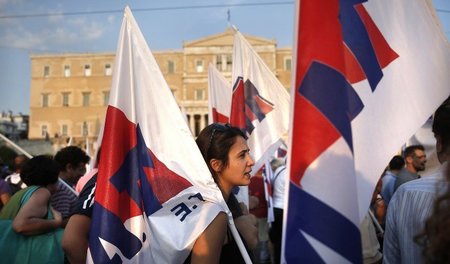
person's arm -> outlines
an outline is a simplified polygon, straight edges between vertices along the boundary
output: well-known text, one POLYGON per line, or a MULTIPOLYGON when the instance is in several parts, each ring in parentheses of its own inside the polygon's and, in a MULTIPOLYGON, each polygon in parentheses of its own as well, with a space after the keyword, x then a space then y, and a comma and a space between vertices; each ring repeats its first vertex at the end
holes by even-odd
POLYGON ((87 250, 91 220, 87 215, 76 214, 70 217, 65 229, 62 241, 62 247, 70 263, 86 263, 87 250))
POLYGON ((237 229, 247 245, 251 249, 257 248, 258 240, 258 231, 256 226, 257 224, 257 220, 253 215, 249 214, 247 206, 243 202, 239 203, 234 195, 230 195, 227 205, 232 213, 235 224, 237 229))
POLYGON ((8 193, 4 193, 0 195, 0 200, 2 205, 6 205, 6 204, 10 199, 11 195, 8 193))
POLYGON ((255 250, 259 241, 258 238, 257 220, 255 216, 251 214, 245 214, 241 216, 234 219, 234 223, 235 223, 237 229, 246 243, 250 250, 255 250))
POLYGON ((212 263, 219 263, 221 251, 225 238, 227 231, 227 217, 225 213, 221 212, 216 217, 211 223, 197 239, 192 249, 191 256, 191 263, 194 264, 203 263, 207 264, 212 263))
POLYGON ((255 209, 259 204, 259 198, 256 196, 250 195, 249 198, 249 209, 255 209))
POLYGON ((61 227, 62 219, 61 214, 57 211, 50 207, 53 213, 54 219, 46 219, 48 211, 48 203, 51 195, 49 190, 45 188, 39 188, 32 194, 29 200, 25 203, 16 216, 13 221, 12 226, 14 230, 18 233, 25 235, 32 235, 41 234, 55 229, 61 227))

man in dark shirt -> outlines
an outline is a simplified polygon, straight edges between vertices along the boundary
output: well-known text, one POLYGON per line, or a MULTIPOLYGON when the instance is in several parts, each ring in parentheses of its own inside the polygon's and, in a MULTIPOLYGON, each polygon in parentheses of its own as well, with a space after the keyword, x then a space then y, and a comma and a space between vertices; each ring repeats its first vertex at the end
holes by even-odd
POLYGON ((66 226, 62 242, 62 246, 67 258, 70 263, 86 263, 86 259, 87 253, 89 236, 92 212, 92 208, 94 203, 95 191, 97 175, 94 175, 86 184, 80 193, 71 216, 66 226))
POLYGON ((423 145, 413 145, 408 147, 404 151, 404 158, 406 166, 398 173, 396 182, 394 187, 394 191, 397 190, 400 185, 409 181, 414 180, 419 178, 418 172, 425 170, 426 156, 423 145))

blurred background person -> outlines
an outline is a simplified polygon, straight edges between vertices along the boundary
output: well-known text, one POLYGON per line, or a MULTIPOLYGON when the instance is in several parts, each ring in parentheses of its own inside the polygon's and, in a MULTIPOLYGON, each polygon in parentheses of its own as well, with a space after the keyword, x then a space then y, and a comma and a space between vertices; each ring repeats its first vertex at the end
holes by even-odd
POLYGON ((285 162, 281 159, 275 159, 271 160, 271 167, 274 172, 273 177, 270 181, 272 186, 272 195, 274 211, 274 221, 271 226, 269 230, 269 237, 271 242, 273 246, 273 260, 275 264, 280 263, 281 257, 282 235, 283 223, 284 199, 285 182, 286 174, 286 167, 285 162))
POLYGON ((71 212, 75 205, 77 200, 78 194, 75 190, 75 186, 80 178, 86 173, 86 164, 89 162, 90 158, 81 148, 74 146, 68 146, 57 152, 54 159, 59 165, 61 169, 59 176, 60 180, 58 182, 54 193, 51 198, 51 204, 55 209, 61 213, 64 220, 64 226, 66 225, 71 212))
POLYGON ((257 264, 270 263, 271 258, 268 246, 268 239, 267 204, 265 196, 263 172, 263 166, 251 179, 249 187, 249 198, 250 214, 254 215, 257 219, 258 235, 258 245, 255 251, 255 261, 257 264))
POLYGON ((64 254, 61 247, 62 229, 62 219, 61 214, 49 205, 51 195, 55 190, 55 186, 58 180, 59 168, 58 164, 50 158, 46 156, 38 156, 29 160, 23 167, 21 174, 21 179, 28 187, 16 193, 0 212, 0 243, 0 254, 2 262, 7 263, 62 263, 64 254))
MULTIPOLYGON (((383 263, 422 263, 425 261, 422 251, 424 246, 427 248, 429 242, 426 237, 422 238, 422 245, 415 242, 417 233, 424 229, 426 221, 432 213, 433 205, 436 200, 445 190, 448 185, 444 177, 450 153, 450 99, 447 99, 436 111, 434 115, 432 129, 436 139, 436 151, 441 167, 433 174, 423 178, 405 183, 395 192, 389 204, 387 214, 383 250, 383 263)), ((449 227, 447 218, 446 223, 445 228, 449 227)), ((440 205, 444 206, 445 202, 440 205)), ((440 234, 446 233, 443 231, 440 234)))
POLYGON ((11 194, 14 194, 20 190, 26 188, 27 186, 21 179, 20 174, 25 163, 29 160, 27 156, 26 156, 22 154, 17 156, 14 160, 14 172, 5 178, 6 182, 10 185, 11 190, 11 194))
POLYGON ((8 183, 2 178, 0 178, 0 211, 6 204, 10 200, 11 194, 11 190, 8 183))
POLYGON ((393 157, 389 163, 388 168, 382 178, 382 182, 381 195, 383 198, 386 206, 388 206, 390 200, 394 192, 394 189, 398 174, 405 164, 403 157, 399 155, 397 155, 393 157))

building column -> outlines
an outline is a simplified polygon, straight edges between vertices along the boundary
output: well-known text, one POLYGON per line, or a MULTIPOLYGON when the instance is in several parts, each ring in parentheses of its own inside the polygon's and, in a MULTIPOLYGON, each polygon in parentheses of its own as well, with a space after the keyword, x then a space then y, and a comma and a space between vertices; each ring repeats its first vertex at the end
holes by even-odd
POLYGON ((204 115, 202 112, 200 115, 200 131, 202 130, 206 127, 204 115))

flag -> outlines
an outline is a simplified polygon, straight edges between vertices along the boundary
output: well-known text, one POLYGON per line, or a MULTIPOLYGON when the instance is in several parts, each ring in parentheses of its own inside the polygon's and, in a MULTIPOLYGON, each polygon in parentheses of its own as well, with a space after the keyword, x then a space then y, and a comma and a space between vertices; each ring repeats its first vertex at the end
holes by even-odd
POLYGON ((373 190, 385 166, 406 140, 419 128, 450 93, 450 55, 448 43, 440 27, 430 1, 412 0, 329 1, 325 0, 297 0, 296 10, 294 58, 295 66, 291 94, 292 98, 288 161, 289 173, 288 197, 285 214, 283 260, 288 263, 362 263, 359 224, 367 212, 373 190))
POLYGON ((267 221, 270 226, 270 223, 274 222, 274 217, 273 196, 273 187, 272 183, 273 177, 273 172, 270 163, 270 161, 266 161, 264 167, 263 175, 264 179, 264 184, 265 196, 267 204, 268 210, 267 221))
POLYGON ((120 33, 113 76, 110 100, 106 115, 102 138, 100 160, 89 242, 88 257, 87 261, 91 263, 182 263, 188 255, 196 239, 221 210, 230 214, 220 191, 214 182, 188 127, 160 70, 129 8, 126 6, 120 33))
POLYGON ((289 109, 289 94, 273 73, 254 50, 241 33, 237 31, 234 39, 232 76, 233 84, 231 108, 230 121, 231 125, 238 127, 246 133, 248 137, 247 143, 250 149, 250 153, 254 159, 255 163, 253 167, 252 176, 263 166, 266 160, 270 159, 282 142, 282 138, 287 133, 289 109))
POLYGON ((224 123, 228 123, 230 114, 231 106, 231 85, 219 71, 211 64, 209 64, 208 71, 208 86, 209 90, 208 95, 208 115, 210 124, 216 122, 224 123))

